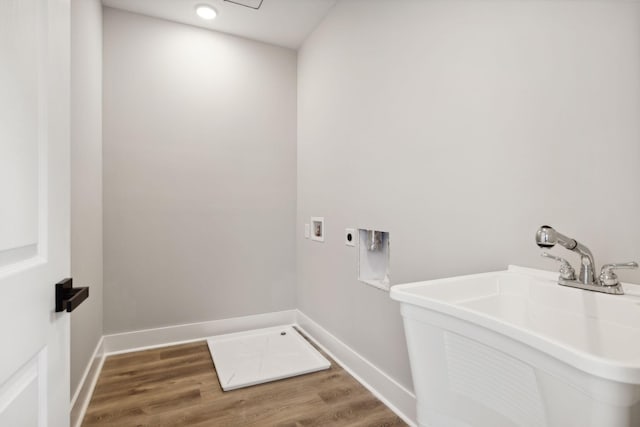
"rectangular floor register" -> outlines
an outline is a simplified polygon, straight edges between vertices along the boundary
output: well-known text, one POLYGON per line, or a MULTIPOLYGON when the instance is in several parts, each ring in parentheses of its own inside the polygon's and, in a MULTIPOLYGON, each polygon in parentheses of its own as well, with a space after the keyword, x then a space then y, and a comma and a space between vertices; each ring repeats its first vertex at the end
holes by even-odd
POLYGON ((207 339, 208 345, 222 389, 227 391, 327 369, 330 367, 330 362, 324 357, 291 326, 281 326, 216 336, 207 339))

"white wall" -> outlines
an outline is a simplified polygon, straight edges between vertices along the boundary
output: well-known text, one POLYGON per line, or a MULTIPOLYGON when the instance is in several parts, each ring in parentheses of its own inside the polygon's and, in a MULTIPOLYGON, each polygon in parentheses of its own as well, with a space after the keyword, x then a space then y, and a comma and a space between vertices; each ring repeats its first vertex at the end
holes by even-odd
POLYGON ((102 6, 100 0, 72 0, 71 5, 71 271, 75 286, 90 286, 90 297, 74 311, 71 317, 71 395, 73 396, 98 342, 103 334, 102 245, 102 6))
MULTIPOLYGON (((640 259, 640 3, 619 1, 366 1, 340 1, 300 50, 298 69, 298 209, 297 226, 298 308, 403 384, 412 387, 398 306, 383 292, 356 281, 356 250, 343 245, 344 227, 373 227, 391 232, 391 283, 397 283, 502 269, 510 263, 553 270, 556 266, 540 257, 533 236, 539 225, 548 224, 588 245, 599 263, 640 259), (303 226, 310 216, 325 216, 327 235, 324 245, 303 238, 303 226)), ((623 279, 640 283, 639 272, 620 272, 623 279)), ((552 251, 577 263, 578 257, 560 248, 552 251)))
POLYGON ((295 308, 295 282, 296 94, 296 55, 294 51, 206 30, 106 8, 104 12, 104 128, 105 332, 110 333, 232 317, 295 308))

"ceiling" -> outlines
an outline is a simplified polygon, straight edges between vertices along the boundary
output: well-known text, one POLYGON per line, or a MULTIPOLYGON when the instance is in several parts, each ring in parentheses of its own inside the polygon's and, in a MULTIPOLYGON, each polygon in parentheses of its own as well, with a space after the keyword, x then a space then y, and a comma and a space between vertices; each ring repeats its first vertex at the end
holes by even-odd
MULTIPOLYGON (((297 49, 324 17, 337 0, 264 0, 259 10, 239 5, 223 0, 103 0, 104 5, 110 7, 227 33, 290 48, 297 49), (195 13, 195 6, 201 4, 207 4, 212 6, 218 11, 218 15, 213 21, 206 21, 198 17, 195 13)), ((233 0, 250 5, 259 4, 259 0, 233 0)))

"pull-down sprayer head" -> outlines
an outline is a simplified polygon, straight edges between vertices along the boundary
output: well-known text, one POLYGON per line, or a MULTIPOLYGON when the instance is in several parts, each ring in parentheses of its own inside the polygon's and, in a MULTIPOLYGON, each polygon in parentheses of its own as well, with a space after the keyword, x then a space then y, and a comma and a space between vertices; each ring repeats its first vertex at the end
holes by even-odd
POLYGON ((578 244, 576 240, 570 238, 558 232, 550 226, 544 225, 540 227, 536 233, 536 242, 539 247, 544 248, 550 248, 554 246, 559 243, 561 245, 570 250, 574 250, 578 244))

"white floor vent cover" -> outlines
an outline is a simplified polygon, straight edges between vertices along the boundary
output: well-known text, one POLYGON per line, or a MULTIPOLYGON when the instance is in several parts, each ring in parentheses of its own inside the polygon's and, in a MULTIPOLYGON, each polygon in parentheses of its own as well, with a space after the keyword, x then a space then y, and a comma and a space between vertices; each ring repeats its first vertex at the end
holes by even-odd
POLYGON ((220 384, 224 391, 245 387, 327 369, 330 367, 330 362, 324 357, 291 326, 282 326, 223 335, 207 338, 208 345, 213 359, 220 384))

